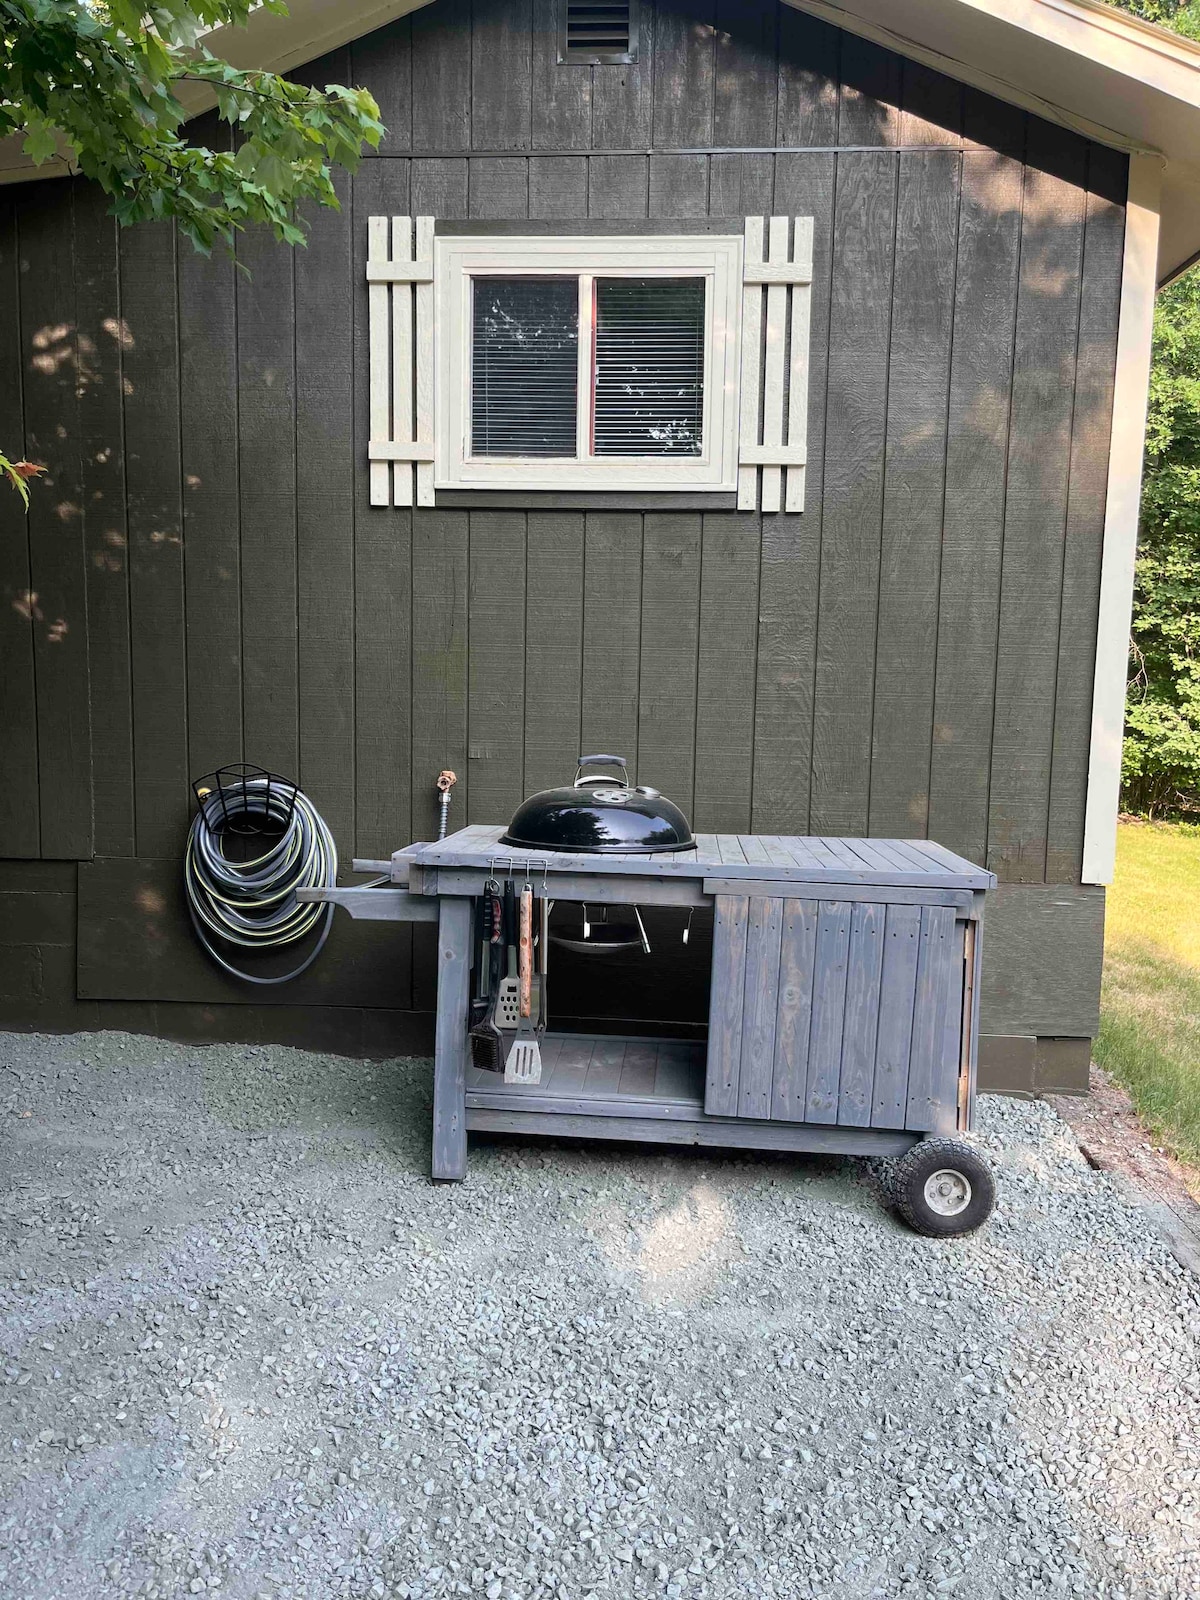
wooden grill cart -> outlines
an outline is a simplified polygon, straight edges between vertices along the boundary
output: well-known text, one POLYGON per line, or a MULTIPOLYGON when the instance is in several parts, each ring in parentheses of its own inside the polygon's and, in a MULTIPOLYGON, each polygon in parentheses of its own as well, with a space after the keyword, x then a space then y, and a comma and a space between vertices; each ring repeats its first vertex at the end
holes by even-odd
POLYGON ((902 1213, 923 1232, 962 1233, 985 1219, 994 1199, 989 1171, 974 1152, 953 1138, 971 1126, 975 1085, 982 911, 994 875, 930 841, 698 835, 695 849, 654 855, 535 853, 503 845, 500 826, 471 826, 439 841, 397 851, 377 886, 309 892, 367 918, 438 922, 438 969, 432 1173, 436 1180, 464 1178, 470 1129, 786 1151, 899 1157, 897 1197, 902 1213), (708 1042, 547 1032, 539 1084, 512 1084, 472 1066, 467 1044, 474 906, 489 875, 531 880, 555 902, 713 909, 714 925, 708 1042))

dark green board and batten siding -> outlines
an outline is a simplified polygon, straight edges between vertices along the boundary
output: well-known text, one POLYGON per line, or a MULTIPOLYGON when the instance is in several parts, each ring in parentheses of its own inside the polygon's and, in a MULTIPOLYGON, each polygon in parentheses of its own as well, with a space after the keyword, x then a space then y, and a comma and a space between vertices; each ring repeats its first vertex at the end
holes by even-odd
POLYGON ((559 65, 553 0, 439 0, 297 75, 370 87, 390 132, 295 255, 255 237, 240 248, 252 275, 192 254, 165 225, 118 232, 90 186, 50 181, 0 197, 0 437, 52 468, 26 524, 12 495, 0 497, 0 852, 8 962, 0 1020, 68 1027, 121 1018, 168 1030, 270 1033, 270 1014, 357 1048, 404 1033, 402 1012, 428 1005, 431 960, 420 930, 338 936, 309 987, 246 997, 194 959, 172 885, 189 813, 188 777, 242 756, 297 776, 331 823, 343 855, 379 856, 435 827, 433 780, 444 765, 457 770, 456 821, 503 820, 527 792, 564 779, 579 748, 618 748, 708 830, 932 837, 1000 875, 987 935, 983 1030, 1014 1086, 1077 1070, 1096 1019, 1103 891, 1079 885, 1098 588, 1122 244, 1126 158, 774 3, 642 4, 639 61, 629 66, 559 65), (806 511, 800 517, 651 504, 462 504, 415 512, 371 509, 367 469, 366 220, 380 213, 511 222, 813 216, 815 247, 806 511), (68 899, 77 922, 77 969, 60 942, 68 899), (354 981, 332 981, 341 951, 354 981))

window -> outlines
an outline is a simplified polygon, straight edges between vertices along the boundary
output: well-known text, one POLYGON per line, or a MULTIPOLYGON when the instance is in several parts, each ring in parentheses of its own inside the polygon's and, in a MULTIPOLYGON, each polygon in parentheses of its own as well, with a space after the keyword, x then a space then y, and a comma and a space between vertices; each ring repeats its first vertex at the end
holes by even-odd
POLYGON ((707 489, 728 491, 736 487, 737 335, 741 295, 741 238, 729 236, 590 238, 447 236, 436 239, 435 272, 438 306, 436 485, 443 488, 608 489, 707 489))

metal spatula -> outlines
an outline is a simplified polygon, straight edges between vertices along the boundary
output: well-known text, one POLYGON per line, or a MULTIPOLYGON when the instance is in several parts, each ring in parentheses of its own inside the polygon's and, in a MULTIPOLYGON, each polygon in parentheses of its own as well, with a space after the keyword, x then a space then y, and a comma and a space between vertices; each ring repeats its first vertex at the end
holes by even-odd
POLYGON ((533 896, 531 883, 526 882, 521 892, 520 906, 519 981, 519 1023, 517 1035, 510 1049, 505 1068, 504 1082, 514 1084, 538 1084, 541 1077, 541 1050, 532 1010, 532 975, 533 943, 532 920, 533 896))
POLYGON ((505 975, 501 978, 498 989, 494 1017, 497 1026, 506 1031, 516 1029, 519 1022, 519 979, 517 973, 516 950, 518 939, 515 891, 512 879, 505 881, 503 911, 503 945, 505 956, 505 975))

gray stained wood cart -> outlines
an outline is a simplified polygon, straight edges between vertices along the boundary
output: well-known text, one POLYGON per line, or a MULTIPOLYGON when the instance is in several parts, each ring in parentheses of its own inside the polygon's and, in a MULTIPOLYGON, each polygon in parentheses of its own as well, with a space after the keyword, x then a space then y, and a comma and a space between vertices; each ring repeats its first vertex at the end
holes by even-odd
POLYGON ((994 875, 930 841, 700 834, 694 850, 654 855, 534 853, 500 844, 500 826, 469 826, 437 843, 413 844, 382 864, 387 876, 379 885, 314 892, 365 918, 437 921, 439 930, 432 1171, 436 1180, 465 1177, 468 1131, 484 1130, 854 1155, 902 1155, 923 1139, 950 1137, 970 1127, 974 1099, 983 901, 994 875), (555 901, 711 908, 715 913, 708 1042, 547 1033, 540 1084, 514 1085, 471 1065, 467 1038, 472 949, 472 905, 490 875, 526 877, 555 901))

